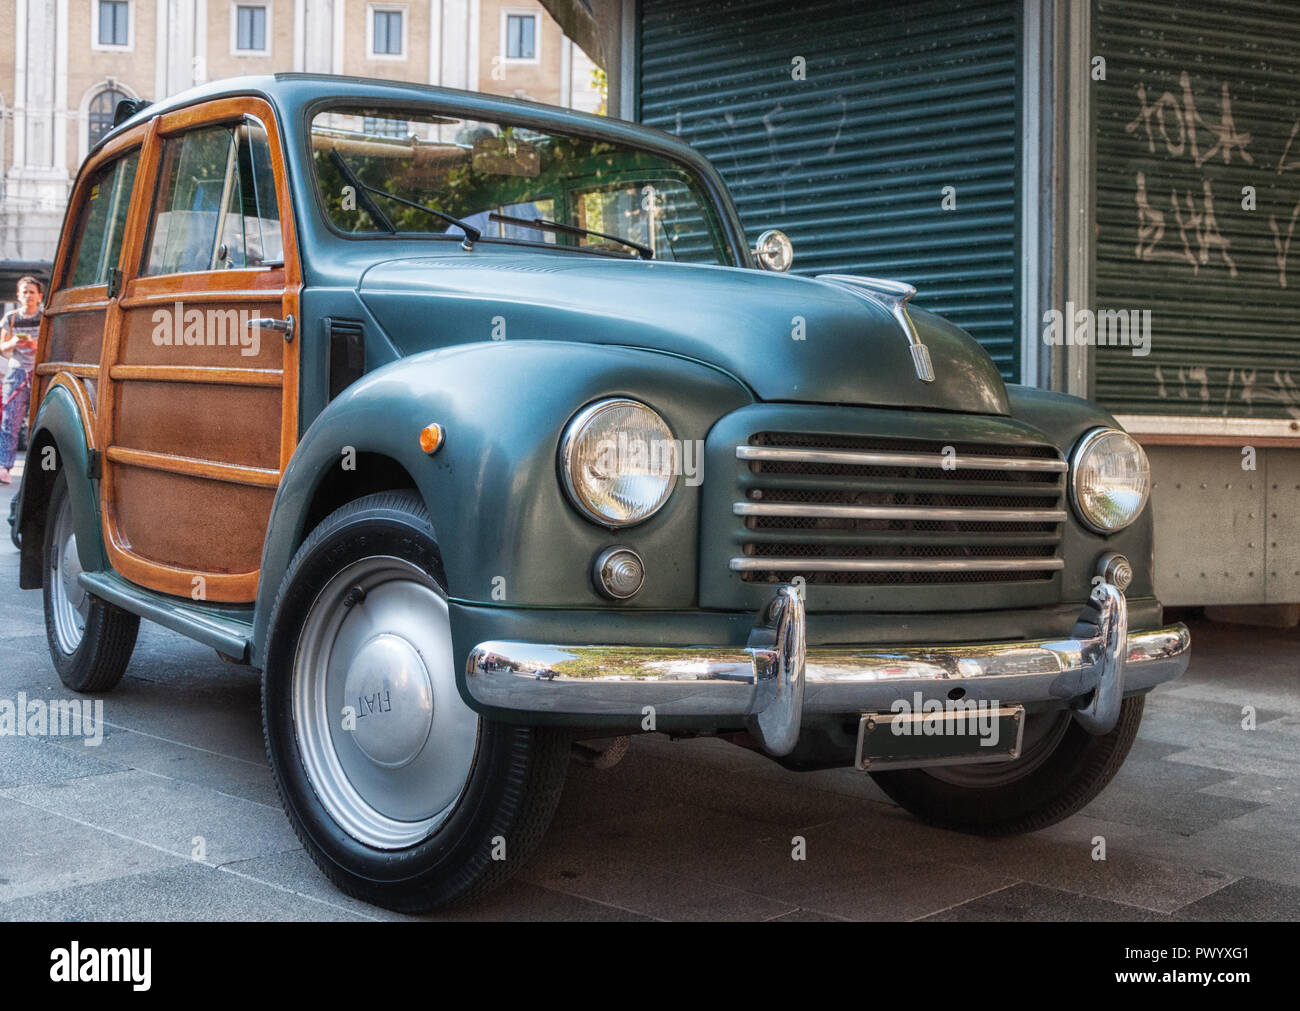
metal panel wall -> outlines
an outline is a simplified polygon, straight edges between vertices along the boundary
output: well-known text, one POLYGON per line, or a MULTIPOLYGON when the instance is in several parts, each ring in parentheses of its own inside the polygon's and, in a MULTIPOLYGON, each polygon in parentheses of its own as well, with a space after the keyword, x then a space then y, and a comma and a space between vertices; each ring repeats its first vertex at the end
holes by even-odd
POLYGON ((682 136, 714 161, 735 195, 751 243, 765 227, 782 227, 794 240, 796 273, 855 272, 908 280, 920 290, 915 303, 948 316, 980 339, 1008 378, 1019 378, 1017 234, 1019 3, 1012 0, 937 0, 933 2, 702 2, 698 0, 642 0, 639 9, 638 118, 682 136))
POLYGON ((1300 164, 1300 11, 1292 0, 1218 0, 1212 5, 1189 4, 1184 0, 1093 0, 1094 54, 1105 59, 1105 80, 1092 83, 1096 120, 1097 226, 1095 308, 1151 310, 1151 348, 1145 357, 1126 347, 1096 348, 1095 396, 1115 412, 1241 418, 1300 417, 1300 240, 1300 164))
POLYGON ((1242 470, 1242 452, 1235 447, 1157 446, 1151 452, 1155 528, 1156 590, 1164 605, 1293 603, 1300 600, 1300 515, 1295 506, 1300 497, 1300 454, 1288 449, 1259 449, 1254 470, 1242 470))

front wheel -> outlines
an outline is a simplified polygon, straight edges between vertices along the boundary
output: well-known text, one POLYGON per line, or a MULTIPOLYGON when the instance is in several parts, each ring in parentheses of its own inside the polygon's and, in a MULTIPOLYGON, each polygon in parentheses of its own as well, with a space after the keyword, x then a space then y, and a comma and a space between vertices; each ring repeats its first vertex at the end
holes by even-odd
POLYGON ((1012 761, 871 773, 877 784, 898 804, 923 820, 941 827, 990 836, 1019 834, 1045 828, 1074 814, 1097 796, 1116 774, 1125 759, 1140 726, 1145 696, 1124 699, 1117 725, 1107 734, 1093 737, 1066 711, 1031 716, 1026 725, 1021 757, 1012 761))
POLYGON ((569 740, 561 734, 481 720, 462 700, 456 685, 449 613, 441 558, 427 511, 413 492, 388 492, 359 499, 327 517, 296 553, 273 609, 263 683, 263 716, 267 753, 285 809, 301 841, 325 875, 347 894, 402 912, 421 912, 479 895, 508 878, 541 839, 559 797, 569 754, 569 740))

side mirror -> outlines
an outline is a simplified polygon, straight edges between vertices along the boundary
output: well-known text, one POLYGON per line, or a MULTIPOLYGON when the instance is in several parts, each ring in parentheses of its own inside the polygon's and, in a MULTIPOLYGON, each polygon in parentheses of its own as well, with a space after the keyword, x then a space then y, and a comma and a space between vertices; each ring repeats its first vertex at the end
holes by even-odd
POLYGON ((776 229, 769 229, 760 234, 753 252, 758 264, 764 270, 779 272, 789 271, 793 261, 793 247, 790 239, 784 232, 776 229))

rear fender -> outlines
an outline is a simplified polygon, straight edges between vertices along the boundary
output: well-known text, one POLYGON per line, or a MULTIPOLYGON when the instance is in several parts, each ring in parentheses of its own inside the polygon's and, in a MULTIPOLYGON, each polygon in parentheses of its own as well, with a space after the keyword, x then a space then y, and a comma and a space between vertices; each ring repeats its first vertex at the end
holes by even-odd
POLYGON ((21 539, 19 586, 27 590, 43 586, 43 564, 42 555, 49 499, 56 476, 60 470, 66 475, 80 562, 84 571, 97 572, 110 568, 103 539, 97 484, 89 475, 91 447, 87 435, 86 424, 89 401, 73 380, 64 382, 64 376, 57 376, 41 404, 32 428, 22 484, 18 494, 15 523, 21 539))

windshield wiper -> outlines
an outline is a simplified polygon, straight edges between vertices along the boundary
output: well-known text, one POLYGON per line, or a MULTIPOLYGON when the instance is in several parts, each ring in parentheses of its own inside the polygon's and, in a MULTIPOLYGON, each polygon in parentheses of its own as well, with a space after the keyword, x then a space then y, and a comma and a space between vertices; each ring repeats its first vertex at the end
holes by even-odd
POLYGON ((494 212, 488 214, 491 221, 578 236, 592 236, 613 241, 635 250, 641 259, 653 259, 653 250, 647 246, 622 237, 542 218, 525 218, 499 214, 494 212))
POLYGON ((468 223, 434 208, 369 185, 360 180, 336 148, 331 148, 330 155, 334 163, 350 185, 355 188, 364 208, 379 225, 391 233, 399 231, 386 213, 370 198, 370 194, 388 199, 424 212, 462 229, 465 234, 464 248, 469 251, 481 236, 481 231, 468 223))
POLYGON ((336 148, 331 148, 329 154, 332 161, 348 183, 356 192, 363 207, 376 223, 390 233, 394 233, 398 230, 383 211, 371 199, 368 193, 368 187, 360 181, 348 164, 338 152, 336 148))

